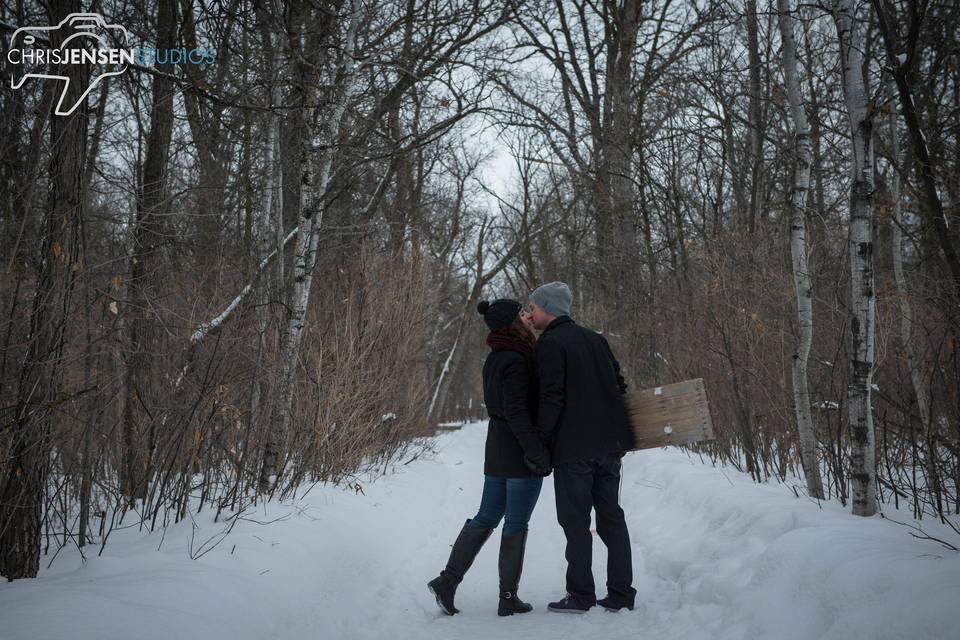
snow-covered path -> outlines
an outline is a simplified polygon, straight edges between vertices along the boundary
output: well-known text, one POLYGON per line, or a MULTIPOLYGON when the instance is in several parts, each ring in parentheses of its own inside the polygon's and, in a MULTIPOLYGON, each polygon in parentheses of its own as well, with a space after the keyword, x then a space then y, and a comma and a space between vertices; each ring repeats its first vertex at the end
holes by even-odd
MULTIPOLYGON (((637 610, 615 614, 595 609, 582 617, 549 613, 544 604, 563 594, 563 536, 555 520, 552 480, 548 479, 533 517, 520 592, 536 609, 530 614, 501 619, 496 616, 498 533, 489 540, 457 594, 460 616, 441 616, 424 584, 441 569, 460 526, 476 509, 481 488, 484 424, 475 424, 437 438, 437 455, 395 468, 395 473, 363 486, 364 494, 319 485, 295 504, 272 504, 249 517, 269 524, 241 521, 223 543, 195 562, 187 557, 190 522, 169 529, 159 552, 160 534, 144 535, 131 530, 115 531, 103 555, 81 565, 75 551, 66 550, 37 580, 0 584, 0 637, 6 639, 157 638, 291 639, 570 638, 844 638, 960 638, 956 608, 960 600, 960 554, 910 536, 906 528, 878 518, 856 519, 838 504, 797 499, 786 485, 757 485, 733 470, 713 468, 676 450, 652 450, 626 456, 622 500, 632 531, 637 610)), ((602 597, 606 551, 596 538, 594 574, 602 597)), ((197 543, 221 530, 204 512, 198 519, 197 543)), ((948 535, 925 520, 931 534, 948 535)))

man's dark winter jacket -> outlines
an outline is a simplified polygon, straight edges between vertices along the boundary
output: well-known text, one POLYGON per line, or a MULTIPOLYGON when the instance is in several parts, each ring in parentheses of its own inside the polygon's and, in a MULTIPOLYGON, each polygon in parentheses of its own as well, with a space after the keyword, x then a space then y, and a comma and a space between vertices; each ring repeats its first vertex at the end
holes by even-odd
POLYGON ((540 393, 537 417, 540 434, 550 445, 551 460, 554 465, 597 458, 605 454, 630 450, 635 446, 623 398, 627 386, 620 371, 620 367, 604 337, 592 330, 578 325, 568 316, 560 316, 551 322, 542 333, 535 347, 540 393))
POLYGON ((484 402, 490 419, 485 449, 484 474, 499 477, 526 477, 534 475, 524 461, 524 453, 533 461, 544 460, 545 449, 538 435, 534 422, 538 404, 538 389, 531 385, 527 362, 523 355, 516 351, 495 348, 490 351, 485 361, 483 371, 484 402))

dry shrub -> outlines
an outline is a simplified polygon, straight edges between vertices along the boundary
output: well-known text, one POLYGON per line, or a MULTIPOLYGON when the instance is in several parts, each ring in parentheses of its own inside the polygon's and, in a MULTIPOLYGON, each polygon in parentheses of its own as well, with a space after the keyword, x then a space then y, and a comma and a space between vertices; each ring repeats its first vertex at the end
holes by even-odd
POLYGON ((290 437, 292 459, 301 461, 301 471, 325 480, 339 481, 366 463, 386 463, 397 455, 412 438, 427 435, 426 411, 429 400, 431 361, 425 349, 431 333, 431 309, 437 308, 432 300, 427 272, 421 260, 380 254, 364 246, 352 265, 340 265, 335 274, 320 279, 324 284, 308 319, 303 350, 303 379, 299 382, 290 437))

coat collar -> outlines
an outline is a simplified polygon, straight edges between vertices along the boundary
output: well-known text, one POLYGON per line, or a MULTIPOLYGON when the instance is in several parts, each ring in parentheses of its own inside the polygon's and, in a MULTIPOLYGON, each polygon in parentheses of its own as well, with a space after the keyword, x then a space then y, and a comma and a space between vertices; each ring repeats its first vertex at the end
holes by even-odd
POLYGON ((575 322, 570 317, 566 315, 556 317, 553 321, 552 320, 543 331, 544 334, 557 326, 562 324, 575 322))

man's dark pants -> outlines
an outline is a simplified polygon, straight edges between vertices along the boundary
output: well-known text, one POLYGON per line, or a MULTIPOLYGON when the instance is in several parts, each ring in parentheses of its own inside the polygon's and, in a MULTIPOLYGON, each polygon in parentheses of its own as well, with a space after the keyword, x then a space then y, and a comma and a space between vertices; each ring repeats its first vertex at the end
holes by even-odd
POLYGON ((566 576, 566 591, 582 604, 591 606, 597 603, 592 567, 592 555, 591 510, 595 508, 597 533, 608 549, 607 576, 608 594, 619 604, 633 607, 636 591, 632 586, 632 559, 629 535, 622 509, 619 504, 619 491, 621 462, 619 454, 611 453, 595 459, 555 465, 554 476, 557 518, 566 536, 566 558, 568 565, 566 576))

